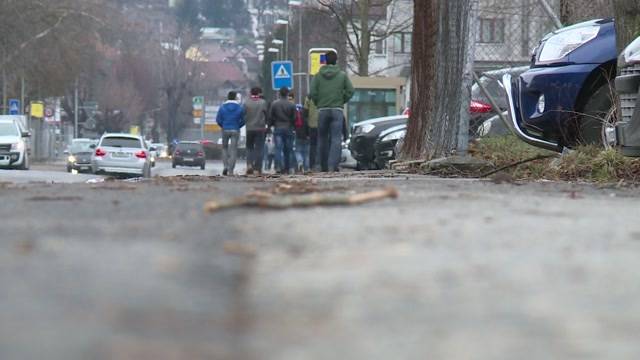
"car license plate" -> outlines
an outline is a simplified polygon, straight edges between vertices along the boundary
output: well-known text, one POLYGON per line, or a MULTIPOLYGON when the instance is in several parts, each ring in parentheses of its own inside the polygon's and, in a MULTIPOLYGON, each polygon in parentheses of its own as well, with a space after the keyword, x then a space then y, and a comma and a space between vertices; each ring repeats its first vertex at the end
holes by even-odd
POLYGON ((111 155, 115 158, 128 158, 129 156, 129 154, 124 152, 116 152, 111 155))
POLYGON ((184 158, 184 161, 190 161, 188 162, 195 160, 192 158, 184 158))

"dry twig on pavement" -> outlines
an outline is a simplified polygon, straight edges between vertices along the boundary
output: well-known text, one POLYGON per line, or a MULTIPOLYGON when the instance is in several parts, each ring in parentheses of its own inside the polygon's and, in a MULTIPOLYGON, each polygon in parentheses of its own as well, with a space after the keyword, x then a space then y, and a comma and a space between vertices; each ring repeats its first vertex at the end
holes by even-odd
POLYGON ((281 209, 301 207, 326 206, 333 206, 356 205, 388 198, 395 198, 399 195, 395 188, 385 188, 364 193, 348 195, 346 194, 318 194, 318 193, 303 195, 281 196, 272 196, 267 193, 251 193, 246 196, 229 201, 210 201, 205 204, 204 208, 205 212, 211 213, 226 209, 241 207, 252 207, 276 209, 281 209))

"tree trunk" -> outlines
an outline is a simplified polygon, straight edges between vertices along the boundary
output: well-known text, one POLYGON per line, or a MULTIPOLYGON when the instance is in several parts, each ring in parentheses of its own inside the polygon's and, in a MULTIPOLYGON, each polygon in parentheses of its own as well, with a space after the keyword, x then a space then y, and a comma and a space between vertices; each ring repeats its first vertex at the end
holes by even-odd
POLYGON ((365 77, 369 75, 369 56, 371 49, 371 32, 369 26, 369 19, 370 5, 369 0, 362 0, 358 2, 359 10, 359 25, 361 29, 360 34, 361 38, 360 45, 360 55, 358 59, 358 75, 365 77))
MULTIPOLYGON (((613 11, 610 0, 560 0, 560 20, 565 25, 571 25, 580 22, 600 18, 608 18, 613 16, 613 11)), ((631 3, 636 0, 630 0, 631 3)))
POLYGON ((619 53, 633 40, 640 35, 640 2, 637 0, 613 0, 614 6, 616 23, 617 45, 619 53))
POLYGON ((403 149, 403 157, 409 159, 430 159, 449 155, 456 147, 456 137, 462 101, 462 77, 465 61, 465 50, 469 31, 467 18, 470 14, 470 0, 451 1, 447 0, 414 0, 414 7, 412 71, 411 94, 411 114, 403 149))

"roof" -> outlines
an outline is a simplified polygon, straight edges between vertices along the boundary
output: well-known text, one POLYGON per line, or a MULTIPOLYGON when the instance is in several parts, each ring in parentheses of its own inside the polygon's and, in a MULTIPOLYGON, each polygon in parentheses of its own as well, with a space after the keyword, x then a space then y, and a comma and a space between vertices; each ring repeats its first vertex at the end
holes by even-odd
POLYGON ((202 72, 205 73, 205 80, 217 84, 223 83, 227 81, 234 83, 243 82, 248 80, 246 76, 238 66, 233 63, 229 62, 209 62, 201 64, 203 67, 202 72))

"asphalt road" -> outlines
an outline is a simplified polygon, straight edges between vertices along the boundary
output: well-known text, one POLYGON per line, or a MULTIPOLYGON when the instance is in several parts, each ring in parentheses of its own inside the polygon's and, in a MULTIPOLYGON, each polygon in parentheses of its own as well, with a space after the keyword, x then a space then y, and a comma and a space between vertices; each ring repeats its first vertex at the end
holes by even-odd
MULTIPOLYGON (((109 181, 93 184, 1 183, 0 241, 0 359, 279 359, 639 359, 637 338, 640 328, 640 267, 637 260, 640 249, 640 223, 636 220, 640 190, 558 183, 511 184, 372 173, 367 175, 343 173, 335 177, 248 178, 244 177, 160 177, 144 182, 109 181), (208 215, 202 211, 205 201, 230 199, 254 190, 269 191, 286 181, 285 189, 303 183, 309 190, 353 193, 390 186, 399 190, 400 198, 352 207, 322 207, 276 211, 239 208, 208 215)), ((159 166, 156 175, 173 175, 173 169, 159 166)))
MULTIPOLYGON (((103 179, 106 177, 87 173, 66 173, 66 164, 62 161, 56 161, 58 162, 48 163, 33 164, 30 170, 26 171, 0 169, 0 182, 25 183, 35 182, 58 183, 83 183, 89 180, 96 179, 103 179)), ((157 176, 163 177, 185 175, 212 176, 221 175, 223 168, 222 162, 218 160, 211 160, 207 161, 205 170, 202 170, 198 167, 187 167, 179 166, 174 169, 171 166, 171 162, 167 160, 162 160, 157 162, 156 166, 152 170, 152 177, 157 176)), ((246 173, 246 161, 240 158, 236 165, 235 173, 238 175, 246 173)))

